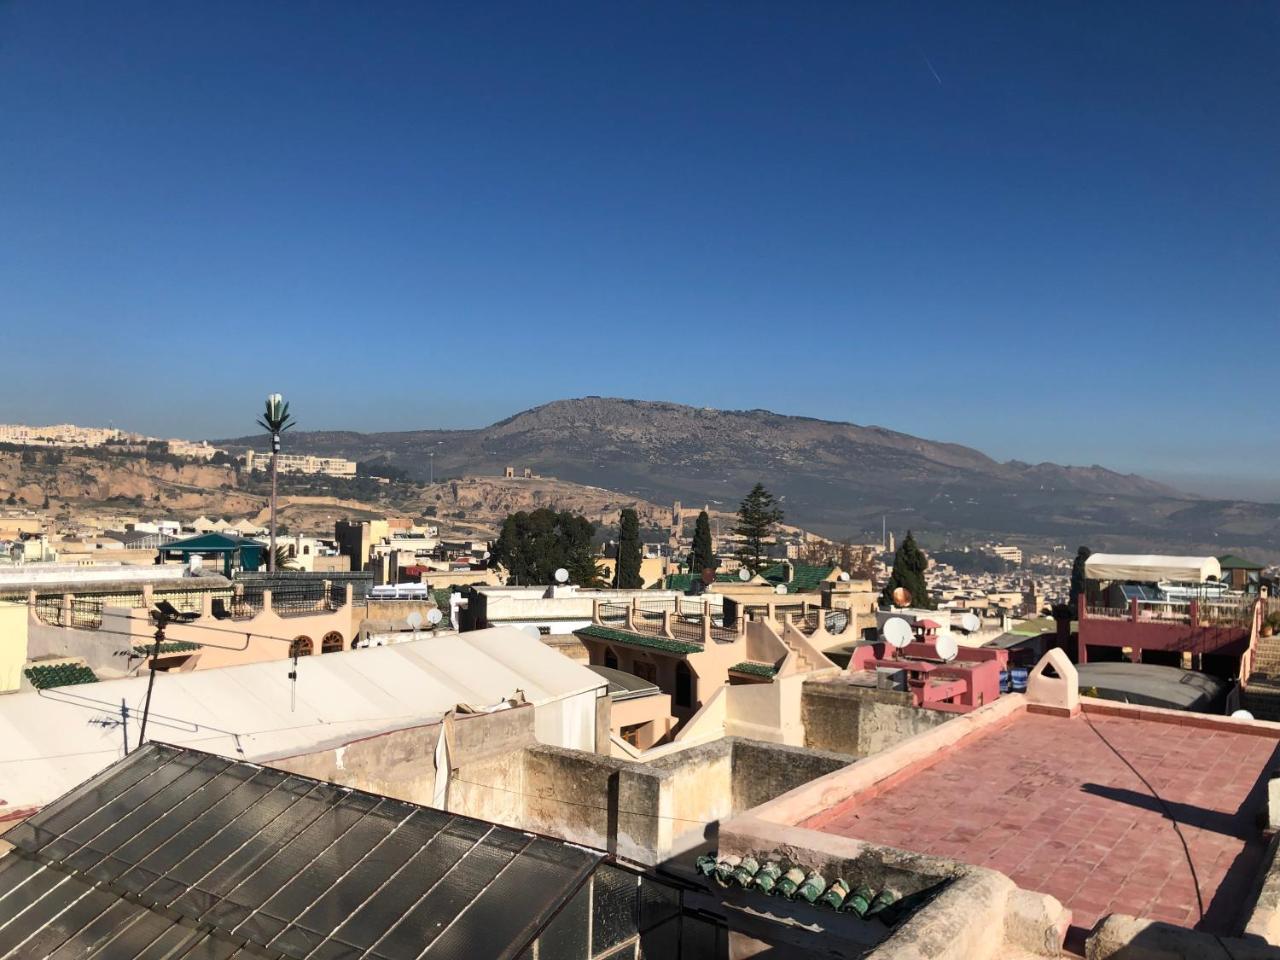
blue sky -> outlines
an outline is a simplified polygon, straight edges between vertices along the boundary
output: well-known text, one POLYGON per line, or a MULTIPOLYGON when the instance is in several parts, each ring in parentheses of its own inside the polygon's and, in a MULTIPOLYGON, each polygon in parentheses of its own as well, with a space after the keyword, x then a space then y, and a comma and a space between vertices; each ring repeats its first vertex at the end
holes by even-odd
POLYGON ((0 0, 0 321, 4 350, 0 421, 114 423, 162 435, 217 436, 248 432, 264 393, 285 391, 305 428, 389 429, 481 425, 552 398, 605 394, 854 420, 973 445, 1001 458, 1104 464, 1227 493, 1280 496, 1280 449, 1274 426, 1280 293, 1280 7, 1274 4, 886 3, 449 4, 0 0))

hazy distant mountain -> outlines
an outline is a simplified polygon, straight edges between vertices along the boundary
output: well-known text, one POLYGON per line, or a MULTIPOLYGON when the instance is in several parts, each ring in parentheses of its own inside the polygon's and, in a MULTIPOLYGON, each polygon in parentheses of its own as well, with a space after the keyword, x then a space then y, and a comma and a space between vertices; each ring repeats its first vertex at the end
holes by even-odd
MULTIPOLYGON (((1121 474, 1104 468, 1000 462, 963 445, 930 441, 882 428, 780 415, 765 410, 725 411, 658 402, 592 397, 548 403, 478 430, 371 433, 341 432, 294 432, 287 439, 292 450, 392 463, 425 480, 433 451, 435 477, 497 473, 508 465, 663 502, 680 499, 687 505, 732 508, 757 479, 783 498, 788 521, 838 537, 879 530, 882 515, 895 528, 1039 535, 1094 542, 1101 536, 1213 545, 1226 535, 1234 546, 1273 543, 1280 526, 1278 506, 1207 501, 1133 474, 1121 474)), ((219 442, 229 446, 264 446, 260 437, 219 442)))

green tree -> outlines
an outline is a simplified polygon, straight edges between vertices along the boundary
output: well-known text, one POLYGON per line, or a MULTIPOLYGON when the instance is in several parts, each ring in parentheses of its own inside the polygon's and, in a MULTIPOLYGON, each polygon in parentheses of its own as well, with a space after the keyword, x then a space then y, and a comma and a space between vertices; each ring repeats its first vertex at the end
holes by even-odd
POLYGON ((696 579, 706 570, 715 571, 718 566, 718 558, 714 555, 709 517, 706 511, 701 511, 696 521, 690 560, 690 572, 696 579))
POLYGON ((644 585, 641 573, 641 549, 639 523, 637 511, 632 508, 624 508, 620 515, 618 544, 615 573, 613 586, 619 589, 640 589, 644 585))
POLYGON ((571 581, 582 586, 603 586, 603 574, 590 549, 596 527, 583 517, 564 512, 558 513, 548 508, 541 508, 533 511, 511 514, 504 520, 499 537, 491 547, 491 562, 501 565, 507 572, 508 582, 523 585, 551 584, 557 569, 563 567, 569 572, 571 581))
POLYGON ((1069 600, 1070 618, 1075 619, 1078 615, 1078 598, 1085 590, 1085 565, 1092 553, 1091 549, 1083 545, 1078 548, 1076 556, 1073 562, 1070 580, 1069 600))
POLYGON ((928 590, 925 575, 927 564, 927 556, 919 548, 910 530, 901 545, 897 548, 890 577, 881 595, 882 602, 892 606, 892 594, 896 588, 902 587, 911 593, 911 605, 916 608, 933 609, 934 604, 928 590))
POLYGON ((738 522, 733 532, 745 541, 737 553, 738 559, 754 576, 763 565, 765 543, 773 535, 774 529, 783 519, 784 515, 773 495, 767 491, 761 483, 757 483, 740 505, 738 512, 738 522))

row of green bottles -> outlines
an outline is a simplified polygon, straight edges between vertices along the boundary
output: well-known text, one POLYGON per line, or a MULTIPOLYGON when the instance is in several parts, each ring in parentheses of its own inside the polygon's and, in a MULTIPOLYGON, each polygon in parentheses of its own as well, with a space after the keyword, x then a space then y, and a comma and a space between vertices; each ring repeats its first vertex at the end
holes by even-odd
POLYGON ((768 862, 757 872, 754 878, 754 888, 767 895, 772 893, 782 874, 781 866, 775 862, 768 862))

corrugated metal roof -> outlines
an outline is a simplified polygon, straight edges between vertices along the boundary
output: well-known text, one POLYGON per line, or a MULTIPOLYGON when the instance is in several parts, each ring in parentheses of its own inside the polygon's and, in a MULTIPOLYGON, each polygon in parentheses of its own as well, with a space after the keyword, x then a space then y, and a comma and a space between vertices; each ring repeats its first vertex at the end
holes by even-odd
POLYGON ((594 872, 604 854, 493 824, 196 751, 149 744, 4 835, 15 849, 0 859, 0 956, 30 958, 73 956, 126 960, 231 960, 242 957, 375 957, 387 960, 475 957, 507 958, 517 956, 594 872))
MULTIPOLYGON (((297 688, 291 691, 289 660, 183 673, 165 673, 157 676, 147 734, 153 739, 191 746, 234 757, 264 761, 339 745, 351 740, 432 722, 458 704, 492 705, 521 691, 534 706, 605 687, 604 679, 517 628, 494 628, 464 634, 299 658, 297 688)), ((136 744, 148 677, 140 677, 0 697, 0 819, 10 810, 45 804, 123 755, 123 738, 118 723, 122 700, 128 703, 130 744, 136 744)))

